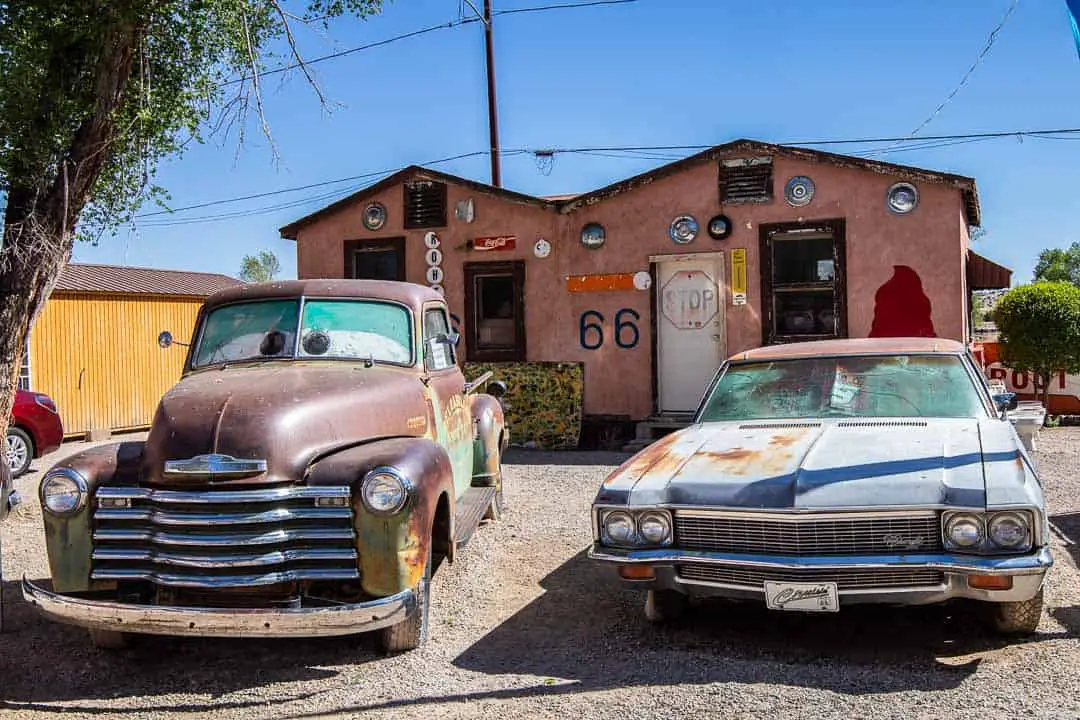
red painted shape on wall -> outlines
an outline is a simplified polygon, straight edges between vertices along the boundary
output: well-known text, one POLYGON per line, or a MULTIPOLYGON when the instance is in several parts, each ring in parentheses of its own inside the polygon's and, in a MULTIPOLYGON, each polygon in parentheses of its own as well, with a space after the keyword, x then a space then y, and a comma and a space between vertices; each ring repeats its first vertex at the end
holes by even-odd
POLYGON ((932 303, 924 291, 920 277, 914 269, 905 265, 895 265, 893 276, 878 289, 875 295, 875 303, 874 316, 869 337, 937 337, 932 320, 932 303))
POLYGON ((489 251, 502 251, 515 249, 516 245, 516 236, 510 235, 506 236, 480 237, 474 238, 472 246, 474 250, 489 251))

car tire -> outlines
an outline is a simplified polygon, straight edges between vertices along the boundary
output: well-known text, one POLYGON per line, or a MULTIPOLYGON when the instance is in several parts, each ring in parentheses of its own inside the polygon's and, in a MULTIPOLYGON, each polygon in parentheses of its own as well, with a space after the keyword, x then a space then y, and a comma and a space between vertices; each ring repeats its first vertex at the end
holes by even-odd
POLYGON ((989 606, 990 623, 993 630, 999 634, 1006 635, 1026 635, 1035 633, 1041 620, 1044 604, 1044 598, 1043 587, 1033 598, 1025 601, 994 603, 989 606))
POLYGON ((6 458, 13 478, 21 476, 28 471, 34 455, 34 446, 31 438, 23 429, 16 427, 9 427, 7 431, 6 458))
POLYGON ((88 629, 91 644, 96 648, 107 650, 118 650, 126 648, 128 644, 128 634, 122 632, 97 629, 88 629))
POLYGON ((677 620, 684 615, 689 603, 689 598, 685 594, 672 590, 658 589, 660 590, 648 590, 645 605, 645 616, 650 622, 659 623, 677 620))
POLYGON ((384 653, 388 655, 417 649, 426 642, 429 628, 430 589, 432 563, 432 554, 429 540, 429 552, 423 576, 417 588, 417 606, 413 614, 403 621, 380 631, 380 644, 384 653))

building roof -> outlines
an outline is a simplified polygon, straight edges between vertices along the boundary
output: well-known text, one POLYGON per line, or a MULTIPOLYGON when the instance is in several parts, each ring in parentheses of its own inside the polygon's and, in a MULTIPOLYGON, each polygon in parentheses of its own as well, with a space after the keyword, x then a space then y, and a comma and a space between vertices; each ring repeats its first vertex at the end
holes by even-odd
POLYGON ((823 162, 836 166, 868 171, 916 182, 928 182, 947 185, 959 190, 962 194, 967 223, 972 226, 981 225, 981 212, 975 180, 970 177, 805 148, 767 143, 748 139, 738 139, 586 193, 540 197, 523 194, 416 165, 412 165, 389 176, 378 182, 280 228, 281 238, 296 240, 300 229, 344 207, 382 191, 415 175, 454 184, 513 201, 527 203, 568 213, 624 193, 702 163, 739 153, 767 154, 811 162, 823 162))
POLYGON ((163 295, 198 297, 206 297, 223 289, 243 284, 241 280, 221 274, 111 265, 74 263, 69 263, 62 271, 53 292, 118 294, 163 295))
POLYGON ((958 341, 940 338, 882 337, 878 338, 857 338, 788 343, 761 347, 732 355, 730 361, 753 360, 775 360, 814 357, 854 355, 922 353, 962 354, 966 351, 966 346, 958 341))

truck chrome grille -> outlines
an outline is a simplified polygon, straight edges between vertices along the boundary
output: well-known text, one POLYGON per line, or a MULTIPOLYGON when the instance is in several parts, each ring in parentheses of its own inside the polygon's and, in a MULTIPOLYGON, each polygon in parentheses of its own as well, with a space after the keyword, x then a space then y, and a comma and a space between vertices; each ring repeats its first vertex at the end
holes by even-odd
POLYGON ((937 514, 862 516, 843 517, 834 515, 827 518, 802 517, 782 518, 756 518, 748 514, 732 514, 676 511, 675 516, 675 534, 678 547, 689 550, 774 555, 847 555, 921 553, 940 551, 942 547, 940 524, 937 514))
POLYGON ((267 585, 303 580, 350 580, 359 578, 349 487, 296 487, 243 490, 178 491, 128 487, 99 487, 95 496, 92 566, 93 580, 143 580, 166 586, 194 588, 221 588, 267 585))
POLYGON ((782 569, 724 566, 695 563, 679 565, 677 569, 679 576, 688 581, 696 581, 762 590, 764 582, 836 582, 839 591, 850 590, 919 587, 937 587, 945 584, 944 572, 922 568, 845 569, 782 569))

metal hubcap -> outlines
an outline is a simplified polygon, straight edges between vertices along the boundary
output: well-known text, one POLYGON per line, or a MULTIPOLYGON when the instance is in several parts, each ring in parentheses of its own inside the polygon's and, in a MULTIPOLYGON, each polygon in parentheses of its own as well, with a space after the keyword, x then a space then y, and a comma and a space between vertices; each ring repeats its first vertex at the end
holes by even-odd
POLYGON ((9 468, 14 471, 20 468, 26 461, 28 456, 29 450, 24 440, 20 437, 10 434, 7 438, 7 445, 6 452, 9 468))

